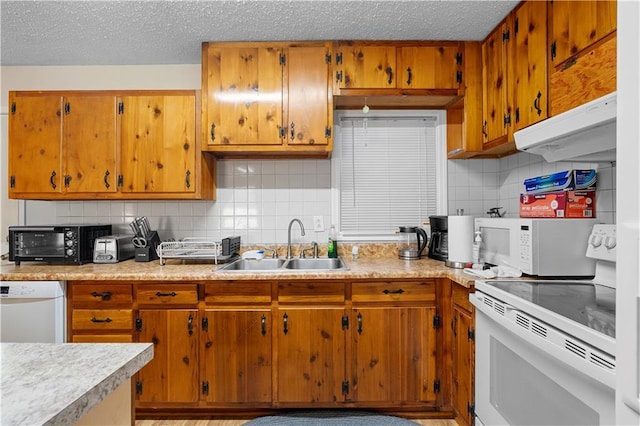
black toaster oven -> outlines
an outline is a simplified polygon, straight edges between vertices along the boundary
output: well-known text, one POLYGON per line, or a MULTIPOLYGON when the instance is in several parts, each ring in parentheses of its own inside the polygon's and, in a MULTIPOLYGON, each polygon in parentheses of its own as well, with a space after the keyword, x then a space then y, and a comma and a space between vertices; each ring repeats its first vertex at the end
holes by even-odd
POLYGON ((82 224, 78 225, 67 224, 61 225, 9 226, 9 260, 19 265, 21 261, 37 261, 64 264, 80 264, 93 262, 95 239, 112 233, 112 225, 104 225, 82 224))

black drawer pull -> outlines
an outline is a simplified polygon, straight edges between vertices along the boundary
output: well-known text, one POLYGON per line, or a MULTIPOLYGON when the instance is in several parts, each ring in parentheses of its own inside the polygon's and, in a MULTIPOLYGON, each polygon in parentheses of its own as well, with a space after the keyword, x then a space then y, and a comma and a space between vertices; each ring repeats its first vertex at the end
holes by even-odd
POLYGON ((163 293, 159 291, 157 293, 156 291, 156 296, 161 297, 174 297, 178 294, 175 292, 167 293, 163 293))
POLYGON ((99 293, 94 291, 90 294, 94 297, 99 297, 103 300, 110 300, 112 294, 111 292, 107 292, 99 293))
POLYGON ((91 320, 92 322, 97 323, 108 323, 112 322, 112 319, 108 317, 105 319, 99 319, 95 317, 94 316, 91 320))
POLYGON ((400 294, 404 293, 404 290, 402 289, 394 290, 390 290, 386 289, 382 292, 385 294, 400 294))

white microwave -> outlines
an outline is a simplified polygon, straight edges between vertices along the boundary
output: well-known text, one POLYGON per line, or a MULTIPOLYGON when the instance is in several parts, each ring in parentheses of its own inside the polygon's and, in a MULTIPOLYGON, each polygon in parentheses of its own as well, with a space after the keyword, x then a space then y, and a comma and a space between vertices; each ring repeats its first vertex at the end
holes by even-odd
POLYGON ((588 241, 593 225, 597 223, 596 219, 567 219, 499 218, 475 218, 475 229, 481 231, 482 243, 480 254, 481 260, 489 264, 514 267, 529 275, 546 276, 595 276, 595 260, 586 257, 588 241))

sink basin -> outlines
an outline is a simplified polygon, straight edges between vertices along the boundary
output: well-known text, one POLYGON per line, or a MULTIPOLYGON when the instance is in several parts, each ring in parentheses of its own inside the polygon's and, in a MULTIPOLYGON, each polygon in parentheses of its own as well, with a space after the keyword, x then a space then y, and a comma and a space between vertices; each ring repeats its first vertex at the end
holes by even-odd
POLYGON ((295 258, 297 259, 292 259, 287 262, 284 267, 291 270, 346 270, 348 269, 342 258, 295 258))
POLYGON ((288 271, 322 271, 345 270, 349 269, 344 261, 340 258, 311 258, 281 259, 264 258, 259 260, 255 259, 240 259, 220 267, 215 271, 242 272, 242 271, 249 272, 288 271))
POLYGON ((240 259, 230 263, 218 269, 220 271, 251 271, 251 272, 276 270, 282 267, 286 261, 285 259, 280 259, 265 258, 261 259, 240 259))

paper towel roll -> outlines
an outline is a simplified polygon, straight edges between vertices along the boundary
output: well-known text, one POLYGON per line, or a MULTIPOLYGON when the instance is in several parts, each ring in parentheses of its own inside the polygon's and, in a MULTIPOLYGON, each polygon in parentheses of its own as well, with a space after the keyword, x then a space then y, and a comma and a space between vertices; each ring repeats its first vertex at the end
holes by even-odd
POLYGON ((474 216, 448 216, 448 260, 452 262, 472 262, 473 243, 474 233, 474 216))

